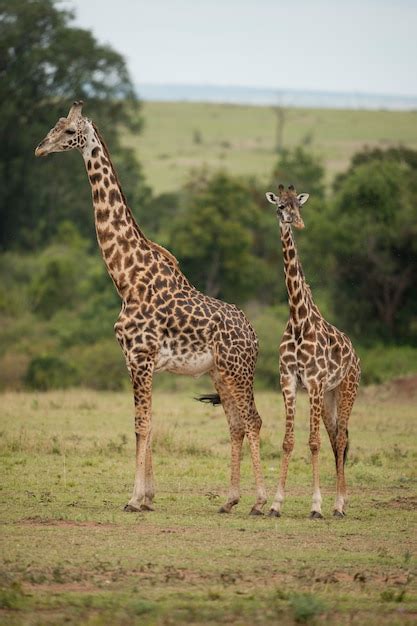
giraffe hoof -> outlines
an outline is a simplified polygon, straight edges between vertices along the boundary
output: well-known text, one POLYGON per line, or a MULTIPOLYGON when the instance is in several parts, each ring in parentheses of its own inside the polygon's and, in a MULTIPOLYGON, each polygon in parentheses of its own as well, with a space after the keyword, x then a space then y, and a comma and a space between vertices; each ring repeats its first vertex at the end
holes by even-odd
POLYGON ((218 513, 222 514, 226 514, 230 513, 230 508, 228 508, 225 504, 218 509, 218 513))
POLYGON ((343 519, 345 517, 345 513, 338 510, 334 510, 333 515, 336 518, 343 519))
POLYGON ((254 507, 253 507, 250 512, 249 515, 254 516, 262 516, 265 514, 262 511, 254 507))
POLYGON ((316 511, 311 511, 309 518, 312 519, 323 519, 323 515, 320 512, 316 511))
POLYGON ((124 511, 127 512, 140 512, 141 509, 139 508, 134 507, 133 505, 127 504, 124 507, 124 511))
POLYGON ((281 517, 281 513, 279 511, 274 509, 270 509, 269 514, 268 512, 268 517, 273 517, 277 518, 281 517))
POLYGON ((139 510, 141 512, 149 512, 154 511, 154 509, 151 505, 147 504, 141 504, 139 510))

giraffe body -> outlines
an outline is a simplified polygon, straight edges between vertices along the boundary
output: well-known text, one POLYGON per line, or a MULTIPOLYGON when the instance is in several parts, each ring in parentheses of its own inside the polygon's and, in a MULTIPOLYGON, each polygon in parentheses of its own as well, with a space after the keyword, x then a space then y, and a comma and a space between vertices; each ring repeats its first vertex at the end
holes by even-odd
POLYGON ((323 418, 335 456, 337 475, 337 491, 334 510, 335 515, 341 517, 345 515, 346 491, 344 467, 348 443, 348 422, 357 391, 360 375, 359 361, 349 337, 325 320, 313 300, 310 288, 305 279, 293 237, 292 226, 303 228, 304 224, 300 214, 300 207, 309 199, 307 194, 297 195, 292 187, 286 192, 281 185, 278 197, 270 192, 266 194, 269 201, 277 205, 277 213, 280 223, 280 233, 283 251, 285 276, 289 300, 290 316, 280 344, 280 381, 286 412, 286 425, 283 447, 284 452, 278 488, 270 513, 280 517, 289 462, 294 445, 294 422, 297 385, 303 387, 308 391, 310 403, 310 433, 309 444, 312 456, 313 476, 313 496, 311 518, 322 518, 318 466, 318 458, 320 447, 320 422, 323 418))
POLYGON ((136 223, 128 206, 107 148, 96 126, 81 114, 82 102, 75 102, 66 119, 62 117, 34 151, 39 156, 76 148, 82 153, 91 187, 97 238, 104 262, 122 301, 122 307, 114 328, 117 339, 123 351, 133 386, 135 407, 136 471, 133 493, 125 511, 151 510, 154 493, 151 441, 151 410, 152 380, 155 372, 163 371, 194 376, 210 373, 228 419, 231 441, 231 482, 228 500, 220 510, 227 513, 240 499, 240 462, 243 439, 246 434, 249 441, 256 483, 257 498, 251 513, 259 515, 266 500, 259 455, 259 432, 262 423, 253 399, 253 379, 258 350, 256 334, 244 314, 234 306, 206 296, 193 287, 182 273, 174 256, 144 235, 136 223))

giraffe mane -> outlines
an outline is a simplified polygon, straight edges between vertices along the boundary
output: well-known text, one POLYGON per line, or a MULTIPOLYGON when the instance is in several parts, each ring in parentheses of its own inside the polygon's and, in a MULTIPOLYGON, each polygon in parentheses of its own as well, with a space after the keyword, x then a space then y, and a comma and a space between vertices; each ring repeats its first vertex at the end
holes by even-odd
POLYGON ((133 223, 141 236, 146 240, 150 247, 161 253, 164 257, 172 263, 178 268, 180 263, 172 253, 162 246, 151 240, 145 235, 138 225, 128 204, 124 193, 115 167, 112 161, 107 145, 102 136, 95 123, 92 121, 92 125, 101 143, 104 153, 112 168, 121 196, 126 208, 126 211, 129 213, 133 223))

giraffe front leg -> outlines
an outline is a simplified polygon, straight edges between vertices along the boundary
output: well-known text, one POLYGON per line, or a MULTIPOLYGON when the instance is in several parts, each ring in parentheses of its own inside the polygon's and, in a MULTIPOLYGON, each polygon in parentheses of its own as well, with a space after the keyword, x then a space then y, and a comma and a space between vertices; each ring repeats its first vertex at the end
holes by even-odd
POLYGON ((296 397, 295 392, 296 386, 296 382, 294 377, 290 375, 281 375, 281 387, 283 395, 286 415, 285 433, 282 446, 283 450, 283 455, 277 491, 269 513, 270 517, 280 517, 285 495, 285 487, 287 476, 289 463, 294 446, 295 441, 294 432, 294 426, 296 397))
POLYGON ((152 450, 152 431, 148 438, 145 461, 145 495, 144 502, 142 508, 146 507, 146 510, 150 511, 154 510, 152 504, 155 493, 154 478, 153 473, 152 450))
POLYGON ((319 454, 321 441, 320 438, 320 421, 323 410, 323 391, 321 387, 315 387, 309 390, 310 404, 310 432, 309 445, 311 453, 313 476, 313 490, 312 505, 310 515, 310 519, 323 519, 321 508, 322 499, 321 495, 319 476, 319 454))
POLYGON ((152 465, 151 448, 151 401, 152 387, 153 361, 149 359, 140 363, 131 366, 131 373, 134 392, 135 412, 136 456, 136 465, 134 486, 132 496, 124 510, 128 512, 146 511, 153 510, 151 504, 154 495, 152 465))

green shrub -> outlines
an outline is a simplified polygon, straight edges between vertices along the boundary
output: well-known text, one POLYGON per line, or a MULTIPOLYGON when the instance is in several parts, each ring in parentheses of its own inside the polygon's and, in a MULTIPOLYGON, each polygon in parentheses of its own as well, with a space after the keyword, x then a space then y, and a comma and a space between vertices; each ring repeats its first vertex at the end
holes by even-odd
POLYGON ((16 581, 8 588, 0 589, 0 608, 3 609, 16 610, 23 609, 26 601, 26 599, 20 586, 16 581))
POLYGON ((325 607, 322 601, 317 597, 309 593, 295 593, 290 598, 290 605, 294 614, 294 618, 297 623, 307 623, 312 622, 313 618, 324 611, 325 607))
POLYGON ((45 391, 50 389, 65 388, 75 385, 79 382, 74 366, 61 358, 53 355, 40 355, 32 359, 29 364, 25 378, 25 383, 28 388, 45 391))
POLYGON ((261 309, 248 314, 248 315, 257 333, 259 341, 259 354, 255 379, 258 388, 268 388, 277 389, 279 386, 279 345, 288 317, 288 308, 285 304, 280 306, 261 309))
POLYGON ((357 350, 360 356, 361 362, 362 375, 361 379, 363 384, 383 383, 391 379, 415 373, 417 373, 417 348, 409 346, 389 346, 379 345, 372 348, 357 350))
POLYGON ((40 272, 35 275, 30 288, 31 297, 33 302, 33 310, 46 319, 50 319, 53 314, 61 308, 72 307, 78 298, 77 289, 77 268, 70 258, 61 257, 55 256, 50 258, 40 272))
POLYGON ((120 390, 124 387, 130 384, 130 380, 127 369, 123 353, 115 338, 112 338, 107 340, 103 340, 92 345, 87 345, 75 348, 69 352, 73 361, 77 363, 77 367, 79 374, 79 380, 81 385, 87 387, 100 390, 120 390))
POLYGON ((14 352, 8 352, 1 357, 0 358, 0 390, 9 389, 18 390, 23 387, 25 375, 27 370, 29 359, 27 355, 14 352))

